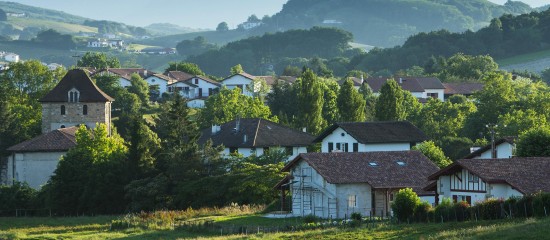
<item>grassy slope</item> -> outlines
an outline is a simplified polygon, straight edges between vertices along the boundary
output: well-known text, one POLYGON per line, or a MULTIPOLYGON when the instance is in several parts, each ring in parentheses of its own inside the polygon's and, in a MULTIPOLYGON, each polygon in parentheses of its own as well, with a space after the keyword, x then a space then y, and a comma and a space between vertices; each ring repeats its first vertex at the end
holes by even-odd
POLYGON ((204 36, 209 43, 214 43, 219 45, 223 45, 229 42, 235 41, 249 37, 246 32, 241 31, 231 30, 232 31, 221 32, 213 31, 197 32, 182 34, 172 35, 160 37, 153 38, 141 41, 141 43, 148 45, 154 45, 170 47, 174 47, 180 42, 184 40, 190 40, 195 38, 199 36, 204 36))
MULTIPOLYGON (((229 238, 234 239, 248 238, 257 239, 391 239, 535 239, 543 239, 550 235, 550 218, 544 219, 529 219, 471 222, 460 223, 395 225, 382 225, 372 228, 365 227, 345 229, 340 228, 271 234, 259 234, 223 236, 223 239, 229 238)), ((120 231, 109 231, 109 222, 117 217, 111 216, 103 216, 99 217, 57 218, 0 218, 0 239, 45 239, 57 239, 61 238, 84 239, 124 238, 133 239, 168 239, 205 237, 203 238, 221 237, 217 234, 196 232, 192 233, 179 230, 169 230, 157 231, 136 229, 120 231)), ((254 215, 236 217, 213 217, 218 224, 231 225, 237 225, 260 224, 264 226, 287 223, 295 220, 275 219, 267 219, 254 215)))
POLYGON ((77 33, 81 31, 84 32, 93 32, 97 33, 97 28, 77 24, 48 20, 32 18, 27 18, 9 17, 8 22, 12 24, 15 28, 22 29, 26 27, 36 27, 46 29, 53 29, 61 33, 77 33))
POLYGON ((527 70, 533 72, 540 72, 545 69, 550 67, 550 49, 545 50, 526 54, 518 55, 513 57, 502 59, 496 61, 502 69, 509 70, 527 70))

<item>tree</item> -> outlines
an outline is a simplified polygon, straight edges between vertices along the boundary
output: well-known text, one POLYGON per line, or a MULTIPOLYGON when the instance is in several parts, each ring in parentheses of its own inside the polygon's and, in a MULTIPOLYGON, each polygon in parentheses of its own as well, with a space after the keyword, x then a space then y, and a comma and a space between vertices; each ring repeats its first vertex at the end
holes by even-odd
POLYGON ((519 157, 550 157, 550 126, 546 125, 547 126, 538 126, 529 130, 524 133, 520 135, 517 144, 517 148, 516 155, 519 157))
POLYGON ((0 9, 0 21, 7 21, 7 15, 3 9, 0 9))
POLYGON ((503 126, 499 131, 500 136, 518 136, 522 133, 530 129, 536 128, 547 125, 547 118, 543 115, 536 112, 532 109, 523 110, 517 109, 503 115, 500 115, 497 122, 497 126, 503 126))
POLYGON ((149 105, 149 86, 147 82, 137 74, 135 73, 131 75, 131 85, 128 89, 129 92, 134 94, 137 95, 140 100, 140 103, 142 107, 148 107, 149 105))
POLYGON ((48 30, 38 33, 35 39, 33 39, 33 42, 39 43, 40 45, 47 46, 52 48, 65 49, 72 49, 76 47, 76 44, 72 36, 67 34, 62 34, 52 29, 48 29, 48 30))
POLYGON ((550 84, 550 68, 547 68, 541 72, 542 78, 544 82, 546 82, 549 86, 550 84))
POLYGON ((392 204, 391 207, 395 215, 399 221, 406 222, 412 217, 414 213, 414 209, 415 209, 417 205, 421 204, 421 200, 414 191, 410 188, 400 189, 396 195, 392 204))
POLYGON ((220 22, 217 26, 216 31, 222 32, 230 30, 229 29, 227 22, 220 22))
POLYGON ((184 40, 180 42, 176 45, 176 48, 179 54, 185 56, 192 56, 199 55, 206 52, 210 50, 213 50, 217 48, 216 45, 208 43, 205 38, 201 36, 197 36, 197 37, 191 40, 190 39, 184 40))
POLYGON ((234 66, 230 69, 230 73, 233 74, 231 75, 243 73, 244 71, 241 65, 242 64, 238 64, 234 66))
POLYGON ((114 56, 110 57, 106 54, 101 52, 87 52, 78 60, 77 65, 79 67, 92 67, 96 69, 116 68, 120 68, 120 64, 119 60, 115 57, 114 56))
POLYGON ((168 71, 180 71, 194 75, 198 75, 202 76, 206 74, 201 70, 197 64, 192 63, 188 62, 182 62, 184 61, 180 62, 171 62, 169 63, 169 67, 165 69, 166 73, 168 71))
POLYGON ((324 102, 323 95, 320 82, 318 78, 312 70, 308 68, 306 68, 300 77, 300 81, 296 83, 299 88, 298 99, 301 104, 298 118, 302 127, 306 127, 307 131, 313 134, 317 134, 321 132, 321 130, 325 128, 327 123, 322 117, 322 113, 324 102))
POLYGON ((375 118, 375 109, 377 100, 377 96, 375 95, 374 94, 372 90, 368 84, 364 83, 359 89, 359 92, 362 96, 365 101, 365 110, 364 108, 365 114, 365 119, 368 121, 373 121, 375 118))
MULTIPOLYGON (((296 77, 300 76, 301 72, 300 68, 295 66, 291 66, 289 65, 285 67, 283 73, 280 75, 285 76, 292 76, 296 77)), ((550 80, 549 81, 550 83, 550 80)))
POLYGON ((124 186, 128 183, 126 159, 127 149, 122 138, 116 132, 109 136, 105 124, 98 124, 95 129, 89 130, 83 125, 76 131, 76 146, 68 151, 66 155, 61 159, 56 170, 47 185, 49 200, 47 201, 49 206, 61 214, 95 213, 102 214, 112 214, 122 212, 126 205, 124 198, 124 186))
POLYGON ((222 88, 218 94, 211 96, 206 100, 204 109, 201 111, 200 116, 201 127, 205 128, 210 126, 213 124, 222 124, 233 120, 239 117, 244 118, 259 118, 268 119, 273 121, 277 121, 277 118, 272 116, 271 110, 258 98, 251 97, 241 94, 241 90, 237 88, 230 90, 224 87, 222 88))
POLYGON ((378 121, 397 121, 405 119, 405 110, 403 104, 403 99, 404 99, 401 87, 393 79, 389 79, 382 87, 376 104, 375 117, 378 121))
POLYGON ((413 147, 412 150, 417 150, 427 157, 440 168, 443 168, 451 164, 453 162, 447 157, 446 157, 442 149, 435 145, 436 144, 432 141, 426 141, 413 147))
POLYGON ((340 121, 347 122, 361 122, 365 120, 365 107, 366 103, 364 98, 361 95, 354 87, 353 83, 350 79, 346 79, 340 89, 337 100, 340 117, 340 121))
POLYGON ((493 72, 498 70, 498 64, 494 62, 493 58, 488 55, 471 56, 460 53, 454 55, 447 60, 447 65, 439 75, 443 82, 478 82, 482 78, 485 73, 493 72))
POLYGON ((337 122, 340 118, 338 104, 337 100, 338 98, 339 84, 331 79, 319 79, 323 95, 323 103, 322 116, 325 121, 330 124, 337 122))
POLYGON ((151 130, 144 118, 140 115, 131 115, 125 117, 129 119, 127 120, 127 124, 121 126, 127 134, 122 134, 127 136, 126 141, 129 145, 128 157, 129 161, 129 168, 131 179, 139 179, 154 171, 156 160, 156 155, 161 151, 160 140, 155 132, 151 130))

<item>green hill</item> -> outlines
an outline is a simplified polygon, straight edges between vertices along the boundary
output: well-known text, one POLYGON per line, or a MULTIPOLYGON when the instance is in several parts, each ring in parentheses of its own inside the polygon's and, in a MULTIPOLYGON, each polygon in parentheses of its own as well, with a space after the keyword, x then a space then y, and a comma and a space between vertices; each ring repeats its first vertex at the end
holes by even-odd
POLYGON ((65 12, 36 7, 26 5, 13 2, 6 2, 0 1, 0 8, 6 12, 17 13, 25 13, 27 18, 46 20, 70 23, 82 24, 87 18, 65 13, 65 12))

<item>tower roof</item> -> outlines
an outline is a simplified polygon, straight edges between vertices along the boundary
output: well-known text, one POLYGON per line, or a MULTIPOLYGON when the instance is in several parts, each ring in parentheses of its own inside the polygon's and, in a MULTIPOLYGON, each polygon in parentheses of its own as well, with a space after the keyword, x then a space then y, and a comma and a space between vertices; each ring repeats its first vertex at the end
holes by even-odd
POLYGON ((78 69, 73 69, 68 71, 66 75, 62 79, 53 89, 40 100, 40 102, 68 102, 68 92, 73 88, 79 91, 80 95, 79 102, 109 102, 115 100, 109 96, 97 87, 84 70, 78 69))

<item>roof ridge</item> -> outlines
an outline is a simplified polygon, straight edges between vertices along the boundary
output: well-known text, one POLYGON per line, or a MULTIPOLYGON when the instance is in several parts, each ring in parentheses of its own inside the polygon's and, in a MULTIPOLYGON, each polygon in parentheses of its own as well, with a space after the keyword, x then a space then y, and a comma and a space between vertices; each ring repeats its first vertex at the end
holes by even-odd
POLYGON ((257 124, 257 125, 254 136, 253 146, 256 146, 256 142, 258 133, 260 126, 261 120, 263 119, 259 118, 257 124))

